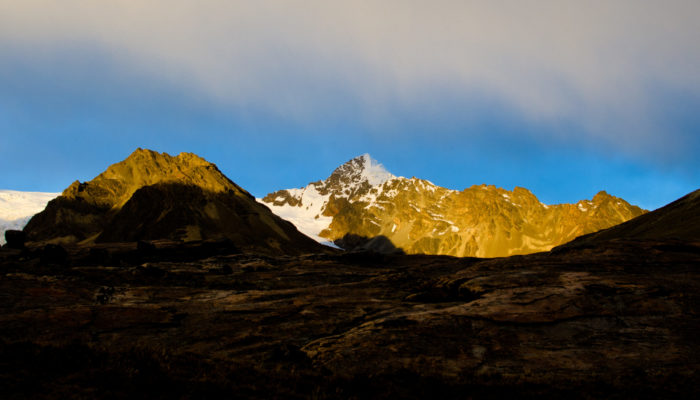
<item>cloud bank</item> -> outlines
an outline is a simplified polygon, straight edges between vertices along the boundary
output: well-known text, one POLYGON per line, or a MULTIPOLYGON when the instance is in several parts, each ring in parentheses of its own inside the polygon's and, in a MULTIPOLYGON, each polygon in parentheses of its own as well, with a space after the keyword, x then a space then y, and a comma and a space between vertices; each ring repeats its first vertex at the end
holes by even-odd
POLYGON ((661 152, 670 158, 697 147, 698 128, 673 116, 676 101, 700 102, 700 30, 697 23, 700 1, 450 1, 385 0, 381 1, 224 1, 150 0, 140 1, 44 0, 0 1, 0 44, 19 46, 37 54, 60 53, 76 46, 99 49, 117 64, 183 88, 197 96, 203 96, 225 107, 259 109, 296 121, 313 121, 317 116, 336 113, 338 104, 352 104, 355 117, 371 125, 396 118, 394 110, 435 110, 458 98, 465 106, 495 103, 535 125, 561 127, 533 133, 545 140, 582 140, 569 135, 584 135, 583 141, 611 146, 616 150, 649 156, 661 152))

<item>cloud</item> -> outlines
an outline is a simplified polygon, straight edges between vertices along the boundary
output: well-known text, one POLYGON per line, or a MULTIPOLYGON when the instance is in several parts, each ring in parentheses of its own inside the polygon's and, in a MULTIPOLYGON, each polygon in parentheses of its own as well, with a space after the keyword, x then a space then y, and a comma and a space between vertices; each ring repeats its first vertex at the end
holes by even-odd
MULTIPOLYGON (((39 53, 58 52, 77 44, 96 47, 113 56, 115 62, 232 107, 261 109, 300 122, 336 112, 338 102, 356 104, 352 111, 369 123, 393 118, 395 108, 420 110, 446 98, 464 98, 467 105, 482 101, 498 103, 532 123, 547 126, 571 126, 587 140, 634 153, 653 154, 662 146, 670 156, 687 149, 688 128, 675 121, 671 125, 664 114, 664 105, 676 92, 700 104, 700 30, 697 26, 700 4, 696 1, 449 1, 386 0, 382 1, 228 1, 146 0, 142 1, 28 0, 0 2, 0 42, 23 46, 39 53)), ((570 140, 568 129, 549 129, 541 139, 570 140)))

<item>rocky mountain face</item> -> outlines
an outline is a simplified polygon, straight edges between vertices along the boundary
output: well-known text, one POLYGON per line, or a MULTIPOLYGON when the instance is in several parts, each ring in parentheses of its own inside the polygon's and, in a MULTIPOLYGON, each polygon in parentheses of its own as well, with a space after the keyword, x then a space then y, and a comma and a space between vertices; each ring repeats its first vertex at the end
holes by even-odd
MULTIPOLYGON (((546 251, 580 236, 613 226, 640 215, 645 211, 603 191, 597 194, 590 200, 582 200, 574 204, 545 205, 526 189, 517 187, 512 191, 485 185, 473 186, 460 192, 440 187, 426 180, 394 176, 366 154, 349 161, 338 168, 325 180, 314 182, 303 188, 283 190, 268 194, 262 200, 273 212, 291 221, 303 232, 319 240, 328 240, 347 245, 347 238, 366 239, 359 247, 372 247, 378 237, 387 239, 396 247, 410 254, 433 254, 459 256, 497 257, 546 251)), ((380 243, 386 248, 386 239, 380 243)))
POLYGON ((644 240, 651 240, 662 241, 666 240, 695 241, 700 237, 700 188, 665 206, 619 225, 580 237, 560 247, 568 249, 576 247, 590 247, 599 245, 608 241, 633 240, 637 241, 644 240))
POLYGON ((115 164, 89 182, 74 182, 57 198, 49 202, 45 210, 33 217, 24 229, 29 241, 48 241, 62 243, 91 243, 167 239, 184 241, 228 239, 243 249, 267 250, 286 254, 317 250, 319 245, 302 234, 290 223, 274 215, 264 206, 255 201, 254 197, 222 174, 215 165, 191 153, 182 153, 176 156, 138 149, 125 160, 115 164))

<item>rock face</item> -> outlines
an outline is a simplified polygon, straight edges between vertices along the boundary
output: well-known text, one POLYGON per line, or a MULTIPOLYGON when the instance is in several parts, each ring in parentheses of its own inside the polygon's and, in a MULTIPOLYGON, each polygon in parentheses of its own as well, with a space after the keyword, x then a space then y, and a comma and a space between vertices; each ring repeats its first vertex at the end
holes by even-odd
POLYGON ((317 243, 299 233, 292 224, 277 217, 264 206, 256 202, 250 194, 223 175, 215 165, 193 154, 183 153, 174 157, 164 153, 138 149, 125 160, 113 165, 89 182, 74 182, 57 198, 49 202, 45 210, 33 217, 24 229, 30 241, 50 241, 60 243, 90 243, 164 239, 188 241, 226 238, 242 249, 263 250, 286 253, 294 253, 319 250, 317 243))
POLYGON ((525 254, 548 250, 582 235, 619 224, 644 213, 642 209, 601 191, 590 200, 583 200, 573 204, 544 205, 527 189, 517 187, 512 191, 484 185, 470 187, 460 192, 440 187, 428 181, 416 178, 394 177, 366 154, 349 161, 337 169, 325 180, 311 183, 304 188, 283 190, 269 194, 262 199, 275 213, 295 223, 300 230, 318 239, 337 240, 349 235, 371 238, 381 236, 388 238, 395 246, 410 254, 428 254, 462 256, 493 257, 525 254))

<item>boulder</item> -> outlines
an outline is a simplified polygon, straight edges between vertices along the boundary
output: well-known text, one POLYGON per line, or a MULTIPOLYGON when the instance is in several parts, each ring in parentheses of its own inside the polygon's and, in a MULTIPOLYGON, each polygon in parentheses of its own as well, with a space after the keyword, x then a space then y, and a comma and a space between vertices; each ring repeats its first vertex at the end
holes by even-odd
POLYGON ((19 249, 23 249, 25 246, 26 236, 23 231, 15 230, 6 230, 5 233, 6 247, 10 248, 19 249))

